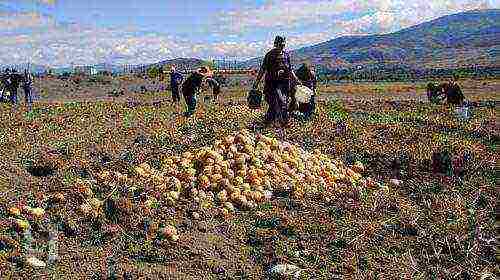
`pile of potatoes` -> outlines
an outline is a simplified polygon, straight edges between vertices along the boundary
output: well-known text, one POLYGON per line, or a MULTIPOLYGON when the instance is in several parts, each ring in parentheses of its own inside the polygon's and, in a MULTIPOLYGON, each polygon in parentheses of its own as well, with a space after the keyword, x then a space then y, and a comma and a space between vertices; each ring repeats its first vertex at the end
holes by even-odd
POLYGON ((156 169, 145 162, 134 167, 134 176, 105 170, 97 174, 95 182, 78 180, 75 187, 84 199, 79 211, 86 215, 97 216, 102 213, 104 194, 99 195, 99 200, 94 193, 92 185, 105 185, 106 198, 119 193, 122 198, 118 203, 120 208, 127 208, 130 212, 138 202, 146 215, 150 210, 166 205, 172 206, 178 203, 181 197, 191 199, 202 209, 218 207, 223 215, 227 217, 237 209, 254 209, 259 204, 269 200, 278 193, 285 193, 296 199, 301 199, 308 196, 329 199, 339 194, 350 191, 356 186, 375 187, 375 181, 363 179, 360 173, 365 169, 359 162, 350 168, 338 161, 332 159, 318 151, 308 152, 295 145, 262 135, 255 135, 245 129, 216 141, 212 147, 206 147, 174 156, 165 156, 156 169), (133 198, 140 196, 140 201, 133 198))
POLYGON ((177 202, 182 192, 188 192, 190 197, 203 208, 208 208, 214 206, 222 206, 223 214, 228 215, 237 208, 254 209, 258 204, 270 199, 276 191, 287 192, 294 197, 299 199, 309 195, 316 195, 327 196, 335 191, 363 181, 361 174, 364 168, 362 164, 358 163, 351 168, 344 166, 341 162, 333 160, 317 151, 311 153, 304 150, 295 145, 262 135, 254 135, 245 129, 221 140, 217 140, 212 147, 205 147, 192 152, 186 152, 179 156, 170 156, 163 159, 160 171, 144 163, 134 168, 139 177, 147 178, 163 196, 167 203, 172 205, 177 202))

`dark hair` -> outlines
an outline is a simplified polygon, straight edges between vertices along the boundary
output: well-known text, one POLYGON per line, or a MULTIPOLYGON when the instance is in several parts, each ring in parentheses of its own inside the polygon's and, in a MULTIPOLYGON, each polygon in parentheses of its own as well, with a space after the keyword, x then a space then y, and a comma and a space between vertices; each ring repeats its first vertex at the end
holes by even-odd
POLYGON ((278 45, 282 46, 285 45, 286 41, 286 38, 282 36, 276 36, 274 41, 274 45, 278 45))

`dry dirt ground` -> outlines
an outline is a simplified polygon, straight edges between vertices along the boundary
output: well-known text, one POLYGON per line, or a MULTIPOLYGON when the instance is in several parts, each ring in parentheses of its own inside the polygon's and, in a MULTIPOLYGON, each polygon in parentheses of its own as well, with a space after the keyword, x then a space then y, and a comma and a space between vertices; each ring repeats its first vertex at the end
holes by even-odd
MULTIPOLYGON (((223 105, 203 101, 195 118, 187 120, 177 113, 168 102, 169 93, 127 94, 107 103, 104 86, 92 86, 69 94, 58 80, 41 81, 41 89, 49 89, 28 113, 22 106, 14 111, 7 103, 0 106, 0 279, 144 279, 266 279, 269 268, 278 263, 294 264, 304 270, 305 279, 478 279, 498 272, 495 241, 495 209, 498 198, 495 164, 498 160, 498 130, 496 115, 500 86, 498 80, 461 81, 465 97, 476 102, 470 120, 461 120, 452 107, 426 104, 423 83, 344 84, 322 87, 317 113, 310 122, 295 119, 290 129, 263 128, 253 125, 260 121, 263 111, 251 111, 243 104, 245 88, 225 89, 223 105), (362 175, 376 180, 389 188, 353 190, 328 201, 319 196, 296 200, 285 192, 275 193, 273 198, 252 211, 238 210, 229 218, 221 218, 217 209, 201 209, 184 193, 175 206, 163 205, 151 212, 145 211, 141 203, 126 196, 119 198, 124 203, 130 198, 133 203, 132 211, 121 214, 118 221, 108 217, 87 219, 76 210, 83 201, 75 192, 76 179, 93 178, 102 170, 128 172, 143 161, 155 166, 164 155, 175 155, 214 143, 218 139, 243 128, 296 144, 308 151, 316 149, 351 166, 356 161, 363 162, 366 168, 362 175), (46 261, 49 223, 59 226, 58 262, 46 268, 34 269, 24 265, 20 248, 24 239, 11 225, 9 207, 24 204, 46 208, 45 222, 33 222, 33 235, 38 257, 46 261), (155 223, 168 223, 176 226, 180 237, 176 243, 146 235, 148 228, 155 223), (454 173, 449 175, 432 173, 432 153, 446 151, 453 157, 454 173), (57 194, 63 194, 65 199, 56 203, 51 200, 57 194), (389 183, 392 178, 400 179, 400 184, 389 183), (193 219, 193 211, 200 214, 200 219, 193 219)), ((94 192, 108 194, 113 190, 106 182, 101 182, 94 192)))
MULTIPOLYGON (((40 102, 85 101, 122 101, 131 98, 139 98, 143 94, 132 92, 136 87, 144 85, 153 88, 160 84, 167 85, 169 82, 128 76, 126 77, 105 77, 101 79, 106 82, 92 82, 84 78, 76 85, 74 79, 62 80, 55 78, 44 78, 36 81, 35 86, 41 93, 40 102), (115 89, 124 89, 125 95, 114 98, 107 93, 115 89)), ((396 99, 425 100, 425 87, 428 81, 419 81, 417 82, 379 82, 335 83, 320 86, 319 93, 321 97, 331 96, 349 98, 375 99, 379 98, 388 99, 396 99)), ((497 98, 496 94, 500 91, 500 80, 463 80, 459 82, 466 97, 472 101, 497 98)), ((236 80, 244 82, 243 86, 223 88, 222 96, 228 99, 241 97, 243 92, 249 90, 251 78, 238 76, 236 80)), ((171 99, 170 92, 154 92, 159 98, 171 99)), ((445 81, 435 80, 436 84, 445 81)), ((207 94, 211 91, 206 89, 207 94)))

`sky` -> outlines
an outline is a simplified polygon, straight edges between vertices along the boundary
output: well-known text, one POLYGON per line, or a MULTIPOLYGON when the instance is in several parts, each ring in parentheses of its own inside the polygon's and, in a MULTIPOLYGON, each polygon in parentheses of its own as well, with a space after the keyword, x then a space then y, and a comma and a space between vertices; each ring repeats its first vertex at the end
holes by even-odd
POLYGON ((194 57, 204 59, 232 58, 240 60, 260 56, 271 47, 275 35, 284 35, 287 39, 287 48, 293 49, 322 42, 342 36, 389 33, 446 15, 476 9, 500 8, 500 0, 427 0, 423 1, 383 0, 256 0, 98 0, 0 0, 0 64, 32 63, 54 67, 65 67, 70 65, 106 63, 119 64, 145 64, 178 57, 194 57))

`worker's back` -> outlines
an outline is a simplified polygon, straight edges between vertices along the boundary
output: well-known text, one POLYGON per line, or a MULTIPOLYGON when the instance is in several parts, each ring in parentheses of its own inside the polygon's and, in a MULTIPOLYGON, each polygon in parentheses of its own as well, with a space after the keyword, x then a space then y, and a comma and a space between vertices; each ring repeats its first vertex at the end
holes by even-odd
POLYGON ((446 90, 447 102, 454 105, 460 105, 463 101, 464 97, 460 87, 457 83, 451 83, 447 86, 446 90))

